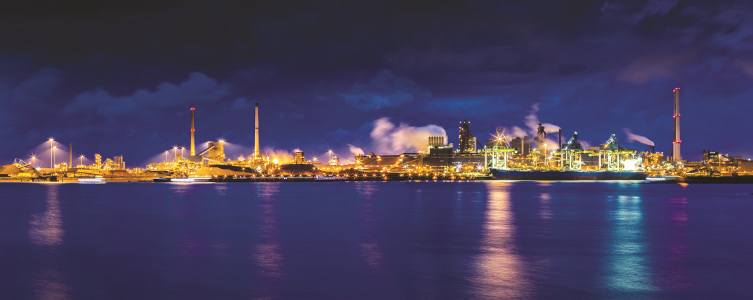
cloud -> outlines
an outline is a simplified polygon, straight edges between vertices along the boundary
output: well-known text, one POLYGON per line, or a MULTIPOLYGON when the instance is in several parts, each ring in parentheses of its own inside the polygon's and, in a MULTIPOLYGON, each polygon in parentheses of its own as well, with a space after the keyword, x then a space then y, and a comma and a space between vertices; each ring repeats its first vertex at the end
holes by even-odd
POLYGON ((382 69, 378 74, 365 83, 355 83, 348 92, 338 94, 340 97, 350 104, 364 110, 372 110, 383 107, 395 107, 414 100, 421 97, 427 97, 431 95, 428 90, 418 85, 409 78, 401 77, 394 74, 391 71, 382 69))
POLYGON ((94 110, 100 115, 106 117, 114 117, 136 113, 140 111, 156 110, 184 106, 194 105, 202 103, 214 102, 229 94, 229 84, 219 84, 216 80, 201 73, 192 72, 186 80, 177 85, 166 82, 160 84, 152 90, 144 89, 137 90, 133 94, 125 96, 115 96, 102 89, 97 89, 77 95, 72 103, 63 109, 63 114, 68 115, 94 110))
POLYGON ((690 64, 695 58, 694 54, 686 53, 681 54, 674 54, 640 58, 635 60, 623 69, 618 76, 619 79, 629 83, 640 85, 656 78, 674 78, 678 70, 690 64))
POLYGON ((374 121, 374 127, 370 134, 375 147, 379 154, 396 154, 421 151, 425 150, 428 144, 428 136, 442 136, 447 140, 446 132, 442 127, 432 124, 420 127, 416 127, 403 123, 396 125, 391 122, 385 117, 374 121))

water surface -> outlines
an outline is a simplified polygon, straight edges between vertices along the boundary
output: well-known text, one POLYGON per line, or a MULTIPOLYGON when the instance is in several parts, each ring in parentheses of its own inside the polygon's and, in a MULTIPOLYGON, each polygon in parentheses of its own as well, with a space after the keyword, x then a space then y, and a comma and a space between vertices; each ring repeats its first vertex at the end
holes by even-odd
POLYGON ((225 183, 182 185, 150 183, 109 183, 104 185, 0 183, 0 299, 207 299, 230 298, 333 299, 400 299, 603 298, 749 298, 753 273, 753 185, 692 185, 589 182, 423 182, 225 183))

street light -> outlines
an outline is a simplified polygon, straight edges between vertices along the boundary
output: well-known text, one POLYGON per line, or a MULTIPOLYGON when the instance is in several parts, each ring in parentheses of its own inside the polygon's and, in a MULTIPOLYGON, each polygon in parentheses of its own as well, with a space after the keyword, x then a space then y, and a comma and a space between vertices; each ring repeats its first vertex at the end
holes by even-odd
POLYGON ((53 138, 49 138, 50 145, 51 149, 51 154, 50 158, 51 164, 51 169, 54 168, 54 161, 53 157, 54 155, 53 146, 54 140, 53 138))
POLYGON ((167 158, 169 151, 165 151, 165 162, 164 160, 165 164, 167 162, 167 158))
POLYGON ((184 153, 185 147, 181 147, 181 156, 184 157, 184 153))
POLYGON ((58 147, 54 146, 52 148, 52 158, 53 156, 52 165, 53 170, 55 166, 55 159, 54 161, 55 155, 55 151, 57 148, 58 147))
POLYGON ((173 147, 174 153, 174 160, 177 159, 177 151, 178 147, 176 146, 173 147))
POLYGON ((83 166, 83 160, 85 156, 82 154, 80 157, 80 166, 83 166))
POLYGON ((34 167, 34 163, 36 159, 35 155, 32 155, 31 158, 31 162, 32 160, 31 165, 33 169, 34 167))

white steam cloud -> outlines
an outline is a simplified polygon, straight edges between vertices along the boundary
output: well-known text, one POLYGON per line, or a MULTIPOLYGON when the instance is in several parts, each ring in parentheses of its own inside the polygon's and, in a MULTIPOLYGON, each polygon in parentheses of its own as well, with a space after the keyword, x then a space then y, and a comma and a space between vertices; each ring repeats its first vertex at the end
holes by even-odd
POLYGON ((381 154, 398 154, 408 152, 415 152, 420 150, 424 150, 427 146, 429 136, 444 136, 447 141, 446 131, 442 127, 432 124, 420 127, 416 127, 403 123, 396 125, 388 120, 389 118, 384 117, 374 121, 374 127, 370 134, 377 151, 381 154))
POLYGON ((364 151, 360 148, 350 144, 348 144, 349 149, 350 151, 353 156, 364 155, 364 151))
MULTIPOLYGON (((539 110, 539 103, 533 104, 530 112, 524 119, 525 129, 517 126, 507 127, 502 128, 504 135, 507 137, 508 141, 516 137, 522 138, 526 136, 530 136, 535 137, 538 132, 538 125, 540 122, 545 129, 545 132, 549 133, 558 132, 562 127, 549 123, 541 123, 538 117, 537 113, 539 110)), ((557 145, 557 142, 547 139, 548 146, 557 145)))
POLYGON ((647 138, 643 136, 638 135, 631 132, 632 131, 626 128, 623 128, 623 130, 627 136, 628 140, 628 141, 633 142, 633 141, 641 143, 647 145, 651 146, 655 146, 654 142, 647 138))
POLYGON ((529 127, 531 135, 535 136, 538 132, 538 125, 540 122, 544 128, 547 133, 557 132, 562 127, 549 123, 541 123, 536 114, 539 110, 539 103, 534 103, 530 112, 524 119, 524 122, 527 127, 529 127))

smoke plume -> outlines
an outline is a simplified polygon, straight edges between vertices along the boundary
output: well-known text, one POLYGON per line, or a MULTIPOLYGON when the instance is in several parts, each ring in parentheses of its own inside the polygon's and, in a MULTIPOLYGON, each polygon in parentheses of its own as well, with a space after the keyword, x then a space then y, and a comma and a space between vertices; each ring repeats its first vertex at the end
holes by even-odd
POLYGON ((397 125, 389 121, 389 118, 384 117, 374 121, 374 127, 370 134, 375 147, 379 154, 398 154, 408 152, 414 152, 426 149, 429 136, 444 136, 447 141, 446 131, 442 127, 432 124, 420 127, 411 126, 405 123, 401 123, 397 125))
POLYGON ((275 149, 270 148, 266 148, 265 147, 264 152, 270 159, 278 159, 279 164, 280 163, 284 163, 292 161, 294 156, 289 151, 285 150, 275 149))
POLYGON ((350 144, 348 144, 349 149, 351 153, 353 156, 364 155, 364 151, 360 148, 350 144))
POLYGON ((531 135, 534 136, 538 133, 538 125, 540 122, 545 129, 545 132, 549 133, 556 132, 560 129, 562 129, 558 126, 550 123, 541 123, 539 119, 536 114, 539 110, 539 103, 533 104, 530 112, 524 119, 525 124, 530 130, 531 135))
POLYGON ((655 146, 654 142, 647 138, 646 137, 635 134, 632 133, 631 130, 627 129, 628 128, 623 128, 623 130, 627 136, 628 141, 631 142, 635 141, 643 144, 651 146, 655 146))

